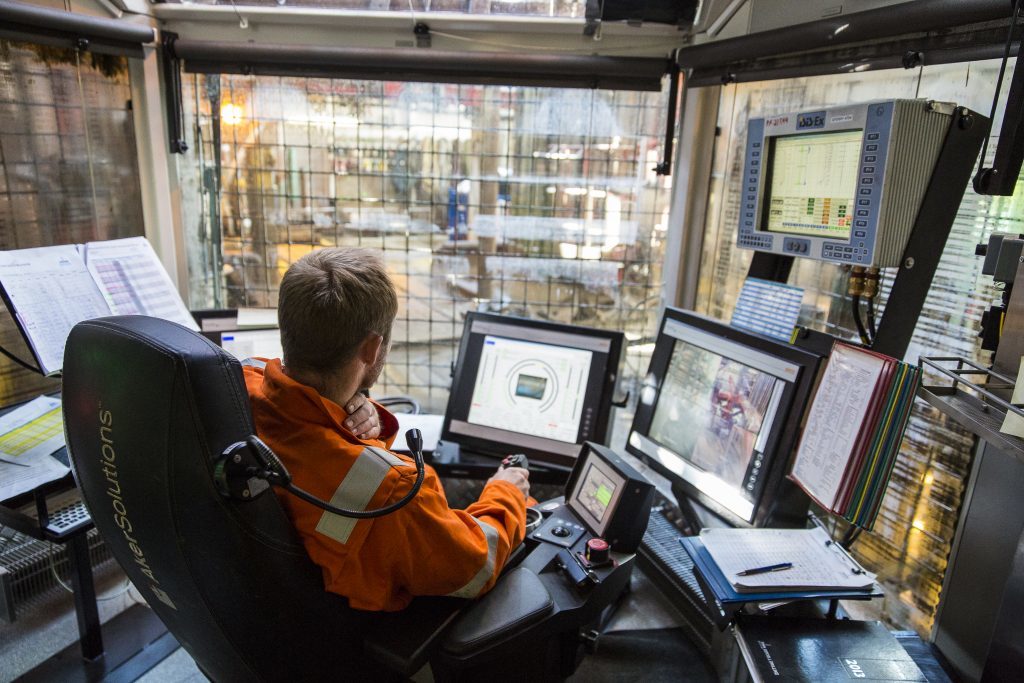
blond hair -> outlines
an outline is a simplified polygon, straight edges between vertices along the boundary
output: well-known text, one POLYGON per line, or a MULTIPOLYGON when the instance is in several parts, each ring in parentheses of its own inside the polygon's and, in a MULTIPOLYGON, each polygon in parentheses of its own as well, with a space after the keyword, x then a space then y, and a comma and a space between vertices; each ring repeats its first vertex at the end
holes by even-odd
POLYGON ((357 248, 325 248, 307 254, 291 265, 281 281, 278 314, 285 365, 300 370, 333 371, 355 356, 360 345, 370 334, 384 337, 385 348, 389 344, 391 328, 397 313, 397 294, 381 258, 371 250, 357 248))

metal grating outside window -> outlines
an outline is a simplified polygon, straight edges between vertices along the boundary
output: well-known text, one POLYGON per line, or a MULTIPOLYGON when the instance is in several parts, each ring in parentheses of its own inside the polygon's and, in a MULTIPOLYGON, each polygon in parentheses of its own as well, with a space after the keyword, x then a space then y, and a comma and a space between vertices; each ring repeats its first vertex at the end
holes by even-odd
MULTIPOLYGON (((699 310, 722 320, 730 317, 753 252, 736 248, 743 146, 748 118, 847 102, 914 97, 954 102, 988 114, 998 72, 998 61, 932 67, 916 71, 888 71, 755 83, 724 88, 718 122, 724 134, 718 138, 700 278, 699 310)), ((853 548, 860 561, 878 573, 886 588, 882 616, 900 628, 912 627, 926 637, 932 624, 972 458, 973 437, 919 400, 916 404, 874 533, 864 534, 853 548)), ((905 359, 916 364, 919 355, 957 355, 982 360, 977 338, 981 313, 999 297, 990 277, 980 275, 982 259, 974 255, 974 247, 994 231, 1017 232, 1024 230, 1024 184, 1019 184, 1014 197, 982 197, 967 189, 905 359)), ((846 287, 847 268, 808 259, 797 259, 789 282, 805 289, 800 324, 848 339, 856 338, 846 287)), ((894 274, 884 270, 879 303, 884 307, 894 274)), ((990 157, 995 146, 994 136, 989 147, 990 157)))
MULTIPOLYGON (((28 44, 0 41, 0 178, 0 250, 78 243, 142 235, 144 230, 127 63, 127 59, 28 44)), ((59 384, 19 368, 5 358, 0 358, 0 403, 5 404, 33 397, 42 391, 59 391, 59 384)), ((0 343, 30 363, 32 357, 5 310, 0 328, 0 343)))
MULTIPOLYGON (((356 245, 380 250, 399 290, 400 306, 389 360, 377 393, 413 395, 433 412, 443 412, 465 312, 478 309, 625 331, 631 342, 649 341, 656 330, 671 182, 652 173, 661 153, 665 98, 659 93, 251 76, 187 76, 184 95, 191 125, 190 153, 180 160, 187 215, 199 239, 188 241, 192 306, 275 306, 279 280, 291 261, 324 245, 356 245)), ((646 370, 647 355, 629 352, 624 373, 633 379, 646 370)))

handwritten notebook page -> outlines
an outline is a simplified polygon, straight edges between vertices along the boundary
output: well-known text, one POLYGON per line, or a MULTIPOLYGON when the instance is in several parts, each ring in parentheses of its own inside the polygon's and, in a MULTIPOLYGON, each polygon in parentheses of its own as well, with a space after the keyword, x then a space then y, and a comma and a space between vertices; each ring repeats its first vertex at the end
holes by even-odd
POLYGON ((885 359, 842 345, 836 345, 812 403, 791 475, 817 502, 829 509, 834 508, 847 466, 881 376, 885 368, 885 359))
POLYGON ((833 542, 825 531, 820 528, 807 529, 706 529, 701 531, 699 538, 726 578, 738 592, 803 590, 808 589, 867 589, 873 585, 875 577, 861 568, 833 542), (787 562, 794 564, 791 569, 739 577, 738 572, 787 562))

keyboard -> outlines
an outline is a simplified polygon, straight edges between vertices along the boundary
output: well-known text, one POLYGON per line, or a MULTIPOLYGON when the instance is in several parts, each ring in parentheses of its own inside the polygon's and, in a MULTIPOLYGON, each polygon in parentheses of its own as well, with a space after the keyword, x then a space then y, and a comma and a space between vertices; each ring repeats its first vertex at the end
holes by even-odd
POLYGON ((667 598, 669 602, 684 619, 684 625, 696 645, 703 646, 705 653, 710 653, 712 636, 715 629, 708 607, 694 573, 693 562, 677 540, 683 535, 670 520, 671 510, 667 505, 659 505, 652 509, 647 529, 639 551, 639 565, 645 573, 667 598))

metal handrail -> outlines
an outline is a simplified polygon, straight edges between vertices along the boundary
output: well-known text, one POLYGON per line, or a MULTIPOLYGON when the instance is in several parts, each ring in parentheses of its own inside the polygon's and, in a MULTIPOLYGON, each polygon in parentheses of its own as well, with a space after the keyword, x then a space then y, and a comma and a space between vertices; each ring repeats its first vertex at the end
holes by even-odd
POLYGON ((961 385, 987 399, 994 405, 1024 418, 1024 403, 1012 403, 988 390, 989 389, 1014 389, 1016 383, 1012 378, 994 371, 966 358, 954 356, 934 357, 927 357, 921 356, 919 360, 919 367, 923 379, 926 368, 934 371, 949 378, 953 381, 952 389, 956 391, 961 385), (983 375, 987 378, 994 378, 1002 382, 998 384, 988 382, 980 383, 964 378, 968 375, 983 375), (958 367, 954 368, 943 367, 940 363, 958 362, 958 367))

